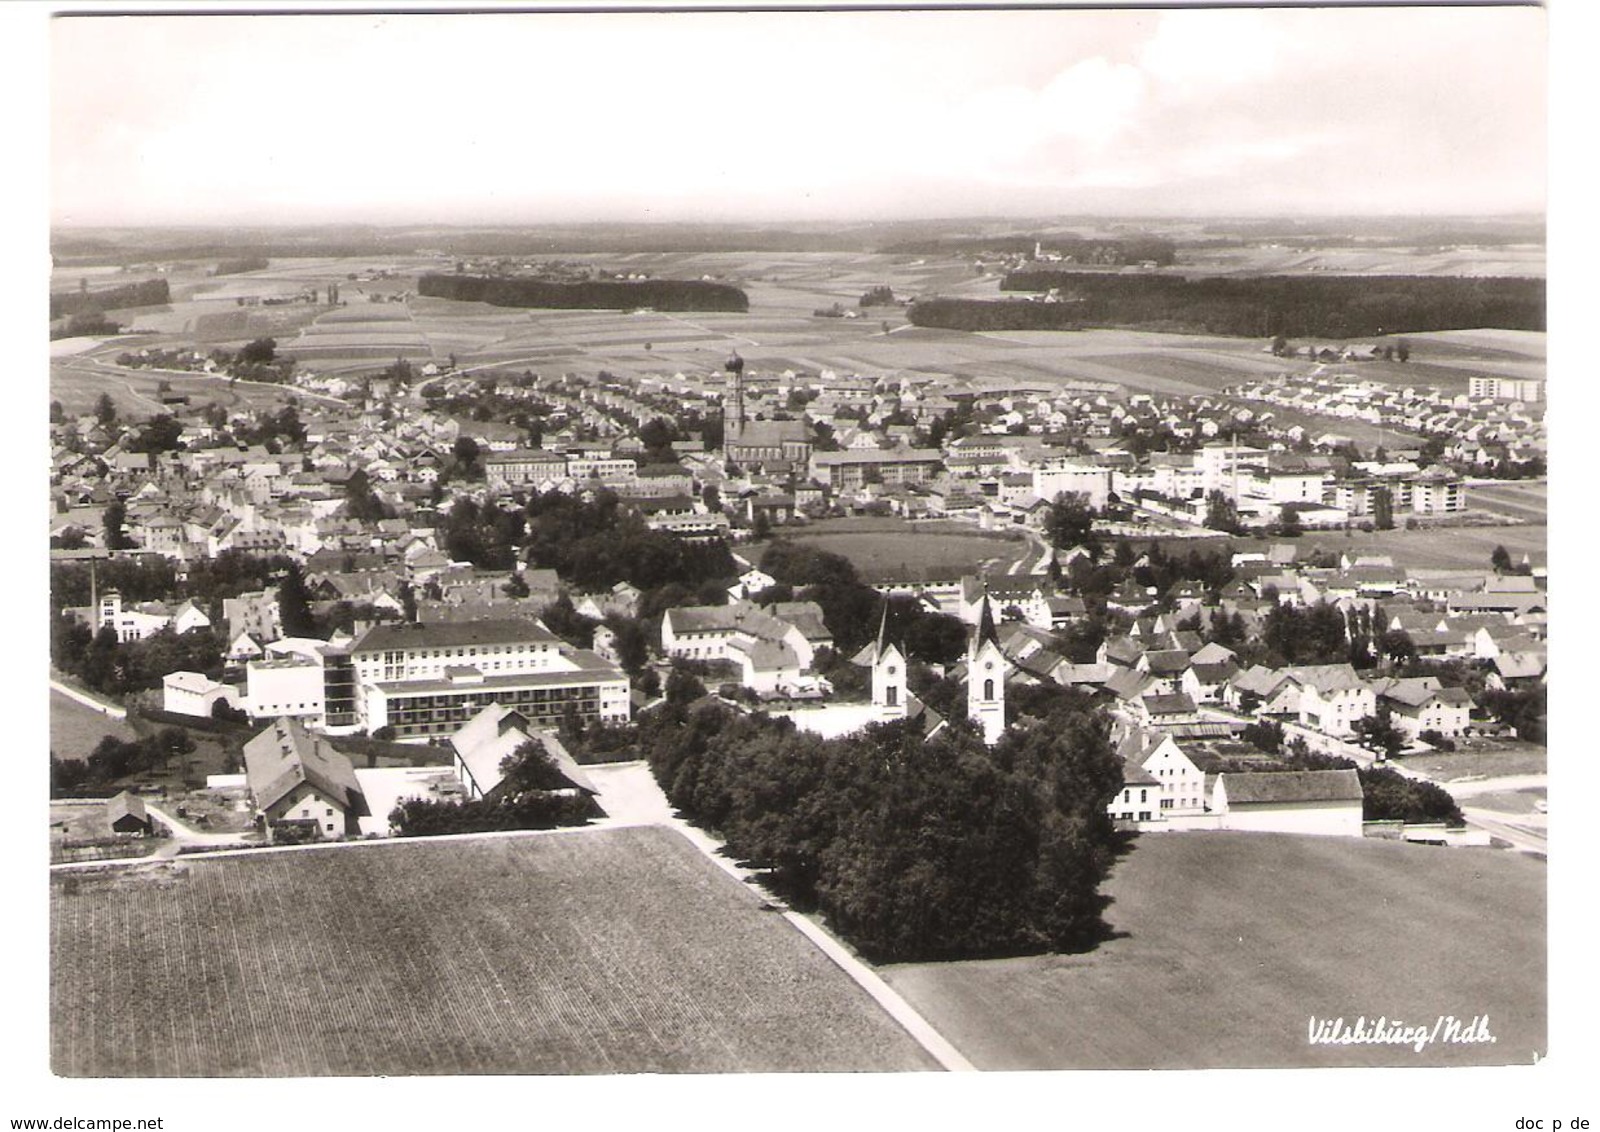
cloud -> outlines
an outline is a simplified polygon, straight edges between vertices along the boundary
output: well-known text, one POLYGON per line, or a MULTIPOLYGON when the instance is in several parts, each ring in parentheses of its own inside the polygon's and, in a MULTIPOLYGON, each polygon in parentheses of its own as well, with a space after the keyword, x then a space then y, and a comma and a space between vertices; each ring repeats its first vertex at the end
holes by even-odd
POLYGON ((376 16, 59 19, 52 37, 53 207, 57 215, 135 222, 271 213, 286 219, 379 212, 471 219, 489 210, 576 219, 659 205, 714 216, 852 211, 870 200, 912 215, 958 213, 978 194, 991 210, 1035 210, 1042 194, 1070 211, 1082 201, 1187 209, 1198 199, 1241 202, 1359 199, 1443 211, 1492 199, 1538 206, 1543 179, 1543 17, 1536 9, 1007 11, 438 16, 376 16))
POLYGON ((1162 15, 1153 34, 1138 54, 1138 67, 1152 82, 1179 89, 1191 98, 1201 86, 1238 86, 1262 82, 1284 72, 1286 52, 1296 41, 1286 17, 1294 13, 1215 9, 1209 10, 1169 11, 1162 15))

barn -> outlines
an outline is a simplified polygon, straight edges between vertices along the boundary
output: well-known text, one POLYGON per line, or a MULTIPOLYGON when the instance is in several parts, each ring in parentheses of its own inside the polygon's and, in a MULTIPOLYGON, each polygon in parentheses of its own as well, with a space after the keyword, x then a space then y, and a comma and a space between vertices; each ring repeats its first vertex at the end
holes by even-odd
POLYGON ((1212 792, 1212 811, 1220 816, 1220 828, 1233 830, 1363 837, 1363 791, 1355 769, 1335 770, 1219 774, 1212 792))
POLYGON ((148 814, 143 800, 127 791, 123 791, 111 799, 107 805, 106 817, 112 833, 119 834, 150 835, 153 831, 152 821, 148 814))

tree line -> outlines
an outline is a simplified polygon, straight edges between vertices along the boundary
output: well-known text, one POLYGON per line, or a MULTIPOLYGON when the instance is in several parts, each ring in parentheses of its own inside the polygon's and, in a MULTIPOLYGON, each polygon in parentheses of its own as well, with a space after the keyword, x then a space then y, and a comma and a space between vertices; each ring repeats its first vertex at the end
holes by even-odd
POLYGON ((1482 327, 1544 331, 1546 286, 1544 279, 1428 276, 1224 276, 1191 278, 1175 275, 1129 275, 1031 269, 1007 274, 1000 289, 1017 292, 1059 291, 1064 302, 1022 305, 1002 302, 935 300, 918 317, 920 302, 911 309, 913 323, 961 329, 1079 328, 1085 326, 1132 326, 1243 336, 1341 338, 1482 327), (1021 314, 1003 308, 1022 307, 1021 314))
POLYGON ((64 317, 83 314, 91 314, 126 308, 165 305, 170 301, 170 291, 167 279, 159 278, 100 290, 50 293, 49 316, 52 321, 64 317))
POLYGON ((749 304, 745 292, 730 285, 697 280, 656 280, 634 281, 600 280, 566 283, 524 278, 497 278, 482 276, 428 273, 418 279, 418 294, 462 301, 476 301, 504 307, 571 309, 633 309, 647 306, 658 310, 747 312, 749 304))
POLYGON ((1068 256, 1077 262, 1120 266, 1152 261, 1161 266, 1170 266, 1176 261, 1176 244, 1170 239, 1152 236, 1137 236, 1106 238, 1024 234, 999 237, 952 237, 905 241, 879 248, 880 254, 925 255, 966 255, 991 254, 1032 256, 1036 245, 1043 251, 1068 256))

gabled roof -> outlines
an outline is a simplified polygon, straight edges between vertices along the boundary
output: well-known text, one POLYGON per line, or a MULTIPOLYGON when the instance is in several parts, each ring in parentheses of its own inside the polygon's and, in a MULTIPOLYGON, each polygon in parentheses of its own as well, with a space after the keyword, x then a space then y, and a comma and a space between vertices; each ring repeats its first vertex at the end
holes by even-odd
POLYGON ((1106 660, 1130 667, 1146 652, 1141 644, 1129 637, 1110 638, 1104 642, 1106 660))
POLYGON ((1420 707, 1436 699, 1443 699, 1441 685, 1435 677, 1416 677, 1387 679, 1375 682, 1372 688, 1378 697, 1409 707, 1420 707))
POLYGON ((1235 676, 1232 681, 1232 686, 1238 691, 1265 697, 1272 695, 1288 678, 1286 673, 1260 665, 1255 665, 1235 676))
POLYGON ((1515 679, 1537 678, 1544 675, 1547 665, 1544 655, 1533 652, 1502 652, 1491 662, 1502 678, 1515 679))
POLYGON ((106 806, 106 820, 113 825, 122 818, 131 816, 142 823, 148 823, 149 819, 144 800, 125 790, 112 797, 106 806))
POLYGON ((1147 695, 1142 697, 1142 702, 1149 715, 1192 714, 1198 709, 1189 695, 1182 693, 1159 695, 1147 695))
POLYGON ((774 616, 793 625, 810 642, 832 641, 833 635, 826 625, 821 607, 818 603, 809 601, 776 602, 764 608, 774 616))
POLYGON ((1306 687, 1314 688, 1320 695, 1343 690, 1366 688, 1366 682, 1360 678, 1349 663, 1323 665, 1289 667, 1282 670, 1283 674, 1306 687))
POLYGON ((1223 645, 1213 642, 1205 644, 1191 655, 1191 661, 1192 665, 1211 665, 1236 660, 1237 653, 1223 645))
POLYGON ((259 809, 267 810, 304 782, 340 804, 348 814, 359 816, 366 813, 366 804, 349 759, 321 737, 313 735, 294 720, 279 718, 244 745, 243 751, 248 785, 259 809))
POLYGON ((1240 671, 1236 663, 1230 659, 1216 663, 1192 663, 1191 668, 1197 680, 1203 685, 1219 685, 1231 678, 1240 671))
POLYGON ((1119 667, 1105 680, 1103 686, 1120 699, 1130 702, 1139 698, 1145 689, 1154 682, 1148 675, 1135 669, 1119 667))
POLYGON ((543 729, 535 728, 521 712, 496 702, 487 706, 459 729, 449 741, 481 794, 487 798, 497 789, 503 778, 502 763, 527 741, 539 742, 567 780, 580 789, 592 794, 599 792, 554 735, 543 729))
POLYGON ((1191 658, 1187 651, 1180 649, 1163 649, 1144 653, 1144 661, 1150 674, 1158 676, 1174 676, 1179 675, 1191 666, 1191 658))
POLYGON ((1355 769, 1335 770, 1237 773, 1219 775, 1218 786, 1222 791, 1230 808, 1240 805, 1330 801, 1347 801, 1359 804, 1364 799, 1360 781, 1355 769))

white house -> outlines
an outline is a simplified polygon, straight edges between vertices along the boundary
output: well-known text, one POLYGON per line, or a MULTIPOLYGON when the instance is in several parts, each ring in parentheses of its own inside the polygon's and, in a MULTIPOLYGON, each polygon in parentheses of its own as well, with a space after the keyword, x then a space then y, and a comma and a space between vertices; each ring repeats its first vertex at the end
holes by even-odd
POLYGON ((1172 817, 1204 814, 1205 810, 1205 776, 1179 747, 1173 736, 1168 733, 1134 730, 1119 744, 1118 751, 1124 761, 1124 787, 1107 807, 1112 819, 1134 821, 1159 821, 1172 817))
POLYGON ((1330 736, 1346 736, 1354 734, 1354 723, 1376 713, 1376 698, 1371 687, 1357 675, 1350 664, 1293 667, 1282 670, 1300 689, 1296 710, 1301 723, 1330 736))
POLYGON ((1378 703, 1386 708, 1391 724, 1414 740, 1424 731, 1433 731, 1447 737, 1461 736, 1469 725, 1472 700, 1463 688, 1444 688, 1434 676, 1380 681, 1375 688, 1378 703))
POLYGON ((257 811, 268 823, 293 822, 312 830, 317 838, 331 840, 360 834, 359 820, 369 809, 349 759, 293 720, 278 719, 243 746, 247 785, 257 811))
POLYGON ((168 674, 163 680, 163 711, 210 719, 216 702, 221 701, 232 707, 238 707, 238 691, 232 686, 216 682, 197 672, 178 671, 168 674))

